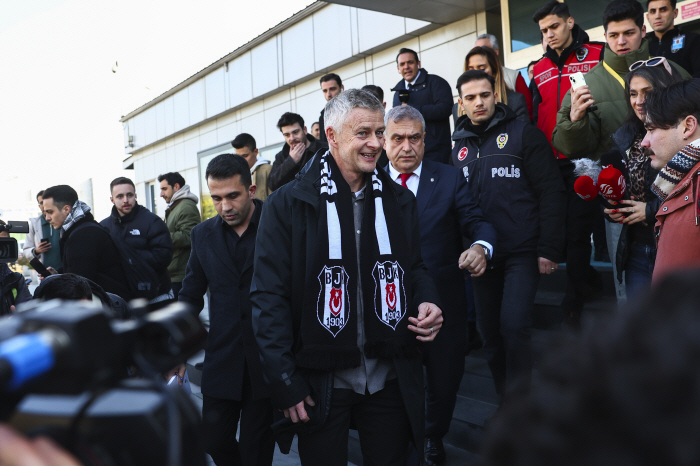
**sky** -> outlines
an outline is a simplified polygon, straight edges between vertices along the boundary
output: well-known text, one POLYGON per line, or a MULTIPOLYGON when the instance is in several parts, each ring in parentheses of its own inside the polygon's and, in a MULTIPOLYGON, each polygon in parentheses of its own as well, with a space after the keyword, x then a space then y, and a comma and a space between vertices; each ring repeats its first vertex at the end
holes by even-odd
POLYGON ((88 0, 5 0, 0 2, 0 160, 0 217, 6 220, 24 220, 10 217, 35 208, 33 196, 40 190, 56 184, 69 184, 78 190, 92 177, 96 215, 106 216, 109 208, 109 180, 134 171, 122 171, 122 162, 125 157, 121 117, 161 94, 307 6, 313 0, 258 0, 251 2, 224 0, 121 0, 117 2, 88 0))

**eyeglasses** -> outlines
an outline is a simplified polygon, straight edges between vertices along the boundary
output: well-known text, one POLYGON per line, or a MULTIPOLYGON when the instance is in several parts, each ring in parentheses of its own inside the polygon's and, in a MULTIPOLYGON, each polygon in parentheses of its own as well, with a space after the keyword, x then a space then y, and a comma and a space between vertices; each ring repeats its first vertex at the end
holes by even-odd
POLYGON ((673 74, 671 67, 665 57, 654 57, 647 60, 641 60, 634 63, 629 67, 629 71, 634 71, 638 69, 643 66, 654 67, 663 64, 667 72, 671 75, 673 74))

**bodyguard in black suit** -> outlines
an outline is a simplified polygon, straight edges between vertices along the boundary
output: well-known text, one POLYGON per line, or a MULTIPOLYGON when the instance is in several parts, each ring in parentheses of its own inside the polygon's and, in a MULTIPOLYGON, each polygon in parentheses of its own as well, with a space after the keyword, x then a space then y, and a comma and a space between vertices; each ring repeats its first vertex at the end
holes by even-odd
POLYGON ((268 466, 272 464, 274 444, 270 427, 273 413, 268 391, 263 377, 259 351, 252 329, 249 293, 252 278, 256 236, 263 203, 254 198, 256 186, 251 184, 251 177, 247 162, 238 155, 224 154, 213 158, 206 170, 206 178, 212 199, 218 215, 196 226, 191 232, 192 249, 179 297, 180 301, 189 302, 199 313, 203 307, 203 296, 209 287, 210 293, 209 310, 210 328, 202 375, 203 412, 202 435, 206 451, 218 465, 268 466), (240 442, 235 441, 239 418, 241 422, 240 442))
POLYGON ((390 163, 386 168, 393 180, 409 189, 416 195, 419 220, 423 260, 438 290, 446 321, 439 336, 423 347, 424 363, 426 370, 426 432, 427 443, 425 452, 427 464, 439 464, 446 458, 441 440, 448 431, 456 401, 456 396, 464 371, 467 324, 467 305, 462 268, 466 269, 475 277, 485 272, 487 259, 492 255, 497 235, 493 227, 485 221, 476 201, 469 196, 466 183, 458 169, 424 158, 425 122, 419 111, 409 106, 394 107, 386 116, 386 150, 390 163), (469 238, 471 247, 463 252, 463 237, 469 238))

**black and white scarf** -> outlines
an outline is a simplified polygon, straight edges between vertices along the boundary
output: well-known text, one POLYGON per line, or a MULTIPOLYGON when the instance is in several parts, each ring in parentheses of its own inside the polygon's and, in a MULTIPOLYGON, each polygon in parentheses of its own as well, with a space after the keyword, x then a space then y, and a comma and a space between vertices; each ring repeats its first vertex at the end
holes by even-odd
POLYGON ((410 273, 408 244, 402 221, 397 197, 392 189, 384 189, 380 174, 376 169, 371 176, 371 185, 366 185, 360 252, 356 247, 352 193, 342 175, 329 151, 313 162, 320 164, 321 177, 320 190, 321 203, 315 251, 308 265, 301 322, 301 338, 303 347, 297 355, 297 362, 302 367, 327 371, 359 367, 362 358, 357 343, 358 278, 362 287, 364 328, 366 339, 364 353, 369 358, 386 358, 403 357, 417 353, 416 337, 407 329, 408 317, 417 315, 406 273, 410 273), (357 265, 357 254, 360 254, 360 271, 357 265))
POLYGON ((62 238, 64 233, 68 231, 72 226, 80 220, 85 217, 86 214, 90 212, 90 207, 85 203, 79 200, 77 200, 73 205, 71 210, 64 221, 60 233, 62 238))
POLYGON ((657 176, 651 189, 658 198, 663 202, 671 194, 678 184, 693 167, 700 162, 700 140, 696 140, 683 148, 663 167, 657 176))

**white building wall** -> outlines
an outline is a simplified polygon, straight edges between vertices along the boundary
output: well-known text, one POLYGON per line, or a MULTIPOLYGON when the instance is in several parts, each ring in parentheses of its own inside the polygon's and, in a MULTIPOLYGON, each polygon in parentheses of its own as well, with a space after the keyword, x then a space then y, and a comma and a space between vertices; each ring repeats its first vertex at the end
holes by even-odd
MULTIPOLYGON (((227 68, 222 66, 161 102, 125 122, 125 134, 133 136, 132 158, 139 197, 158 175, 170 171, 179 171, 197 195, 201 194, 197 153, 232 140, 238 133, 247 132, 254 136, 260 148, 284 142, 275 124, 285 111, 300 113, 309 129, 325 104, 318 80, 320 73, 334 72, 341 76, 346 89, 375 83, 384 90, 388 109, 392 106, 393 93, 389 90, 401 79, 396 68, 395 57, 400 47, 408 47, 418 51, 423 65, 430 73, 442 76, 452 85, 463 70, 463 58, 471 48, 478 34, 485 32, 485 15, 481 13, 424 34, 411 36, 411 32, 425 28, 425 22, 332 4, 322 9, 231 61, 227 68), (331 66, 353 57, 357 57, 340 66, 331 66), (312 79, 298 80, 315 73, 312 79), (377 45, 392 43, 378 50, 377 45)), ((163 215, 165 206, 158 204, 158 214, 163 215)))

